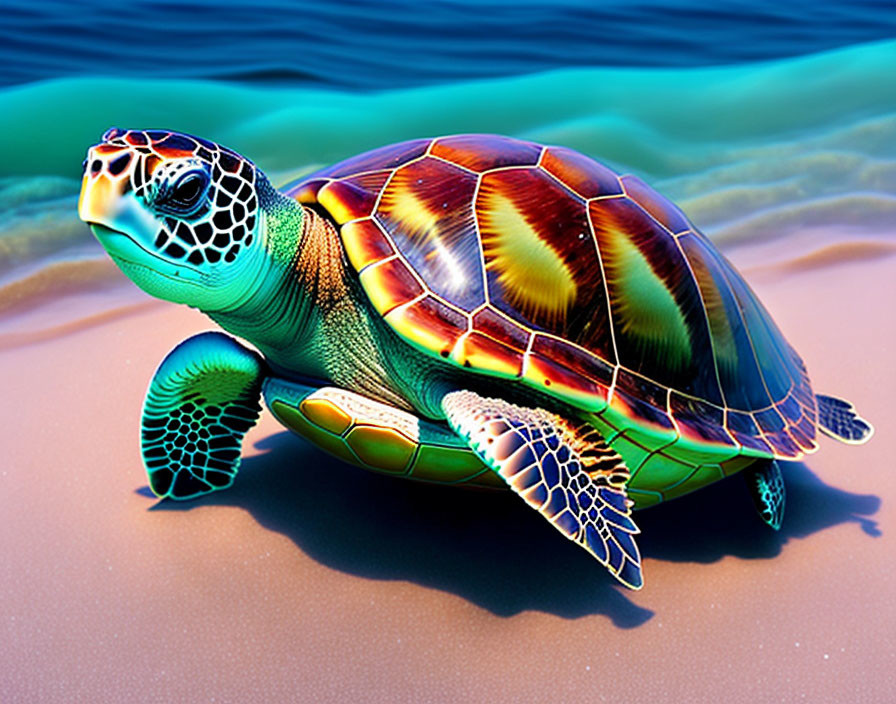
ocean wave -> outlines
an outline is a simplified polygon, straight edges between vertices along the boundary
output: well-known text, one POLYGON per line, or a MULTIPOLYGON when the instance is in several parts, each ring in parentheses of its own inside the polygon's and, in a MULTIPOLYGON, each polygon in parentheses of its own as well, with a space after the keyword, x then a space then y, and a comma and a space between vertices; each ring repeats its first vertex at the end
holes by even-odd
MULTIPOLYGON (((111 125, 172 128, 212 138, 250 156, 268 170, 287 170, 310 164, 328 163, 382 144, 413 137, 464 132, 499 132, 570 146, 614 164, 661 179, 701 171, 736 160, 743 149, 806 141, 837 128, 882 119, 889 131, 896 108, 896 92, 882 88, 892 85, 892 68, 896 63, 896 42, 884 42, 790 60, 729 67, 679 70, 641 69, 565 69, 532 76, 444 85, 371 94, 357 94, 306 88, 252 88, 197 81, 103 79, 99 78, 59 79, 0 90, 0 119, 9 134, 23 133, 23 138, 0 141, 0 176, 56 174, 78 179, 84 152, 111 125)), ((883 136, 877 141, 892 155, 895 146, 883 136)))
MULTIPOLYGON (((725 247, 757 239, 783 238, 806 228, 835 224, 858 240, 883 233, 893 237, 896 218, 896 92, 881 87, 892 85, 892 68, 896 63, 896 42, 885 42, 796 59, 732 67, 679 70, 585 69, 555 71, 539 75, 362 94, 303 88, 251 88, 190 81, 135 81, 93 78, 59 80, 0 90, 0 117, 5 133, 20 136, 0 142, 0 308, 14 309, 4 298, 13 294, 43 301, 48 292, 39 273, 62 262, 102 258, 101 251, 75 213, 81 161, 87 148, 111 125, 168 127, 209 137, 243 152, 280 182, 363 150, 413 137, 466 132, 496 132, 573 147, 625 172, 636 173, 677 202, 700 228, 725 247)), ((68 272, 74 286, 105 285, 108 270, 79 265, 68 272)))

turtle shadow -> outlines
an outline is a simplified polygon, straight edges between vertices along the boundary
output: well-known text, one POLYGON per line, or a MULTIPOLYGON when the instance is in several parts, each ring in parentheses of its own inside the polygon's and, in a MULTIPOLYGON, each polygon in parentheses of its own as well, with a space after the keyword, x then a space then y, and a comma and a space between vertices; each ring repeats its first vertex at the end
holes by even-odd
POLYGON ((879 509, 881 502, 878 496, 856 494, 825 484, 802 463, 779 461, 785 482, 787 500, 784 520, 780 530, 775 532, 763 523, 754 509, 742 476, 734 476, 673 501, 650 508, 636 514, 638 524, 643 533, 639 540, 642 553, 648 557, 675 562, 711 563, 728 556, 744 559, 769 559, 779 555, 784 545, 792 539, 800 539, 842 523, 856 523, 861 530, 871 537, 879 537, 881 533, 876 521, 870 518, 879 509))
MULTIPOLYGON (((466 490, 398 480, 349 466, 284 431, 255 444, 263 453, 244 460, 238 480, 231 489, 190 502, 161 501, 151 510, 180 511, 203 505, 238 506, 248 511, 262 526, 286 536, 311 557, 332 568, 372 579, 409 581, 456 594, 494 614, 507 617, 532 609, 570 619, 602 613, 619 628, 633 628, 648 622, 655 613, 632 602, 606 570, 575 545, 545 527, 544 519, 508 492, 466 490)), ((794 506, 777 534, 761 525, 740 482, 722 482, 686 498, 639 513, 641 552, 647 557, 676 561, 712 562, 730 554, 750 559, 774 557, 790 537, 801 537, 844 521, 859 521, 873 534, 874 522, 861 517, 875 512, 879 504, 877 497, 854 495, 825 485, 802 465, 790 465, 788 487, 794 506)))

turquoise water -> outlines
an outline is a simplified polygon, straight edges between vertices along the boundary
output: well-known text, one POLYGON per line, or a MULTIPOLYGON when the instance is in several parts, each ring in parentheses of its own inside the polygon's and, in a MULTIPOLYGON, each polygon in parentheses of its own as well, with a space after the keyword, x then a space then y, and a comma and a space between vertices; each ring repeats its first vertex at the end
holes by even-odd
MULTIPOLYGON (((665 69, 637 68, 574 68, 529 75, 371 92, 284 86, 241 86, 209 81, 72 78, 37 82, 0 89, 0 110, 7 137, 0 142, 0 314, 11 299, 9 288, 60 262, 99 262, 103 257, 75 215, 80 167, 86 149, 110 126, 171 128, 212 138, 249 156, 278 182, 380 144, 423 136, 464 132, 496 132, 576 148, 622 171, 636 173, 679 203, 699 227, 723 244, 836 225, 860 238, 893 231, 896 203, 896 41, 860 45, 809 56, 731 66, 665 69)), ((75 277, 79 282, 112 275, 95 267, 73 275, 71 267, 53 278, 75 277)), ((28 302, 29 288, 17 287, 16 300, 28 302)))

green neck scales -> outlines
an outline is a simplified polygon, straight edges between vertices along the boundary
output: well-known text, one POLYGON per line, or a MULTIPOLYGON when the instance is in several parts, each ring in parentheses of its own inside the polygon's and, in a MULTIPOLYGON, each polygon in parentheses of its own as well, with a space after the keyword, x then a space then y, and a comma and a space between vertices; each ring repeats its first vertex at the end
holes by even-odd
POLYGON ((411 408, 387 371, 388 364, 381 343, 389 337, 348 274, 339 236, 330 221, 272 189, 261 196, 260 241, 266 252, 265 265, 260 268, 251 292, 237 304, 223 310, 203 310, 225 330, 254 344, 265 356, 272 369, 281 376, 318 379, 356 388, 370 396, 404 408, 411 408))
POLYGON ((287 362, 286 355, 306 350, 314 333, 319 315, 314 304, 314 291, 303 278, 299 266, 299 255, 307 240, 312 240, 317 233, 312 226, 315 217, 294 201, 279 194, 265 182, 259 193, 260 208, 258 225, 257 264, 248 274, 247 279, 250 283, 244 296, 230 300, 228 305, 213 309, 199 307, 226 330, 253 343, 274 361, 287 362))

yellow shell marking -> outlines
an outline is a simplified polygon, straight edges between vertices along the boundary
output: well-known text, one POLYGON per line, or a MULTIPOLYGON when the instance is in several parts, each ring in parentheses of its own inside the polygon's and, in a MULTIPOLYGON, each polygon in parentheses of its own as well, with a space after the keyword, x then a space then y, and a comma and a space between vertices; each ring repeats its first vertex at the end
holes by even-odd
POLYGON ((390 218, 400 222, 402 231, 406 233, 413 242, 423 242, 438 237, 438 227, 439 215, 430 211, 429 207, 412 190, 401 188, 397 188, 387 191, 383 198, 380 209, 388 212, 390 218))
POLYGON ((465 266, 459 261, 456 253, 443 241, 448 234, 443 232, 440 226, 443 215, 438 212, 433 212, 432 207, 419 197, 410 188, 394 188, 387 191, 380 205, 380 211, 387 213, 389 218, 400 223, 400 229, 415 246, 423 248, 426 252, 425 256, 427 261, 437 260, 444 287, 447 291, 459 291, 470 284, 465 266))
POLYGON ((495 272, 509 302, 525 314, 540 314, 549 318, 562 320, 575 300, 577 289, 572 273, 558 253, 540 237, 538 232, 517 209, 510 199, 497 192, 487 195, 487 205, 480 210, 482 241, 488 269, 495 272))
POLYGON ((612 285, 611 290, 617 293, 612 302, 613 307, 621 322, 620 328, 622 333, 640 341, 645 353, 666 359, 667 364, 674 369, 679 369, 689 361, 691 345, 686 321, 674 297, 663 282, 654 272, 649 262, 635 244, 621 230, 609 229, 610 256, 604 259, 612 285))

